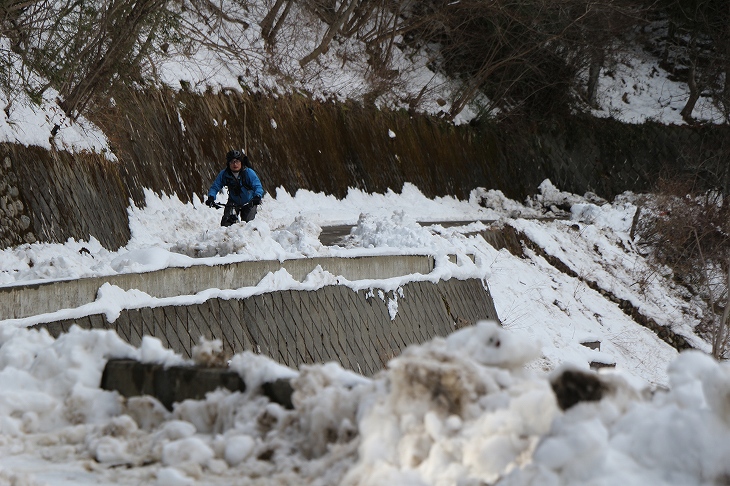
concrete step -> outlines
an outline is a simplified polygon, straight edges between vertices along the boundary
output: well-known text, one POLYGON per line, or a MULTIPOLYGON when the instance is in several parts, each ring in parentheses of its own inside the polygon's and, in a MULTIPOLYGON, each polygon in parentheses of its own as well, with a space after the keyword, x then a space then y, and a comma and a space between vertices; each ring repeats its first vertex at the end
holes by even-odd
MULTIPOLYGON (((103 372, 100 385, 102 389, 116 391, 125 397, 148 395, 156 398, 169 410, 173 410, 173 405, 188 399, 198 400, 204 399, 207 393, 220 389, 226 389, 233 392, 245 392, 246 386, 241 376, 227 368, 192 366, 165 366, 154 363, 143 363, 129 359, 113 359, 108 361, 103 372)), ((291 397, 293 390, 289 380, 280 379, 273 382, 264 383, 260 392, 271 400, 289 409, 293 408, 291 397)))
POLYGON ((96 299, 99 288, 107 282, 124 290, 136 289, 158 298, 192 295, 207 289, 237 289, 256 285, 268 274, 284 269, 295 279, 301 282, 318 266, 334 275, 342 276, 348 280, 383 279, 414 274, 427 274, 434 270, 434 258, 427 255, 396 255, 392 256, 368 256, 349 258, 328 257, 295 259, 282 261, 245 261, 219 265, 201 264, 188 267, 173 267, 151 272, 125 274, 28 284, 19 284, 0 287, 0 320, 21 318, 58 311, 62 309, 75 308, 92 302, 96 299))

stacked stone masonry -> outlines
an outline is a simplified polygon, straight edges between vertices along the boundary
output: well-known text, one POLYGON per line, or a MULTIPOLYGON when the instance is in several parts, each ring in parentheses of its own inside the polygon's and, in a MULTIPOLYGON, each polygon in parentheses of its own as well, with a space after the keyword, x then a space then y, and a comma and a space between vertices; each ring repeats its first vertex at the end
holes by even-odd
POLYGON ((187 357, 191 356, 192 347, 199 342, 201 336, 207 339, 221 339, 226 354, 250 351, 266 355, 283 364, 295 368, 300 365, 336 361, 344 367, 365 375, 372 375, 410 344, 422 343, 485 319, 499 320, 486 283, 478 279, 452 280, 437 282, 411 282, 394 291, 385 292, 378 289, 358 292, 343 286, 328 286, 316 291, 278 291, 241 299, 212 299, 201 304, 125 310, 114 322, 109 323, 104 315, 93 315, 82 318, 38 325, 56 336, 68 331, 74 324, 87 329, 112 329, 132 345, 139 346, 145 335, 158 337, 165 346, 187 357))
POLYGON ((31 227, 31 220, 26 211, 26 206, 23 201, 19 186, 19 178, 13 168, 12 159, 8 156, 4 156, 0 162, 0 222, 0 249, 24 243, 34 243, 36 239, 31 227))

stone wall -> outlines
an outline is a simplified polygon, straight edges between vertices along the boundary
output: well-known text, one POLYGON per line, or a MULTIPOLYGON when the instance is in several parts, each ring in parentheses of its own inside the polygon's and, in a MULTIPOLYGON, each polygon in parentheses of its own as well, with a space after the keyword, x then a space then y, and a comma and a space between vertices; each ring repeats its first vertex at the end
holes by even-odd
POLYGON ((730 192, 730 126, 668 126, 655 123, 625 124, 609 119, 576 117, 533 125, 532 133, 521 134, 525 127, 502 125, 500 132, 501 146, 512 147, 515 162, 532 183, 539 183, 544 175, 561 189, 579 194, 591 191, 609 199, 625 191, 643 192, 652 190, 662 178, 690 177, 697 188, 717 188, 726 193, 730 192))
POLYGON ((28 213, 26 204, 20 191, 19 178, 13 167, 13 159, 6 155, 0 162, 0 222, 0 247, 4 248, 22 243, 34 243, 36 239, 31 223, 31 219, 28 213))
POLYGON ((129 194, 118 164, 109 161, 98 155, 85 153, 76 154, 60 151, 47 151, 38 147, 28 147, 12 144, 0 144, 0 220, 0 243, 2 248, 37 242, 64 242, 70 238, 87 241, 93 236, 109 249, 116 249, 126 244, 130 237, 127 210, 129 203, 129 194))

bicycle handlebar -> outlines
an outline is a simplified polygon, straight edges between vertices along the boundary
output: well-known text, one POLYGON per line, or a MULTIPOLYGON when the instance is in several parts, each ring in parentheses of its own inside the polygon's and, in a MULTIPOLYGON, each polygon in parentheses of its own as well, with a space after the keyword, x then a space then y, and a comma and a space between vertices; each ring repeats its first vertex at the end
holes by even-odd
POLYGON ((218 209, 228 207, 226 206, 233 207, 238 209, 242 209, 252 205, 252 201, 249 201, 249 202, 243 205, 225 203, 225 204, 214 202, 212 206, 208 207, 216 208, 218 209))

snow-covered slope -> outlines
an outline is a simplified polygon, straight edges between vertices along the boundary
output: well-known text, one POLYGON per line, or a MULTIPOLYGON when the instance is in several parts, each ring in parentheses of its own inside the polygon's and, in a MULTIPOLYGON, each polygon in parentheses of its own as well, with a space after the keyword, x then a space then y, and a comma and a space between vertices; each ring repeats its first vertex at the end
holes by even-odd
MULTIPOLYGON (((289 194, 280 189, 266 199, 255 222, 225 229, 217 227, 220 214, 196 201, 186 205, 173 196, 148 195, 145 207, 128 209, 132 240, 118 251, 107 251, 95 240, 21 246, 0 251, 0 285, 138 271, 178 264, 198 247, 220 249, 220 261, 394 253, 459 254, 459 261, 442 265, 436 278, 483 278, 490 288, 504 328, 486 323, 405 351, 381 375, 365 380, 332 363, 289 370, 250 352, 233 358, 230 365, 253 386, 263 377, 294 376, 296 410, 287 411, 256 394, 255 385, 245 394, 213 393, 204 400, 183 402, 171 414, 149 397, 127 400, 98 387, 104 364, 109 357, 129 357, 175 364, 184 361, 148 337, 137 350, 109 331, 73 331, 57 339, 26 328, 33 319, 0 322, 0 483, 32 485, 131 484, 183 485, 202 484, 411 484, 415 485, 464 484, 540 485, 547 484, 718 484, 728 482, 730 369, 697 351, 680 354, 586 282, 629 302, 647 316, 681 334, 702 351, 708 347, 693 334, 697 313, 667 277, 650 272, 628 234, 635 207, 631 193, 600 206, 577 195, 566 195, 546 182, 539 201, 510 201, 497 191, 476 191, 468 202, 446 197, 430 201, 408 184, 400 193, 366 194, 354 190, 343 200, 306 191, 289 194), (484 222, 452 227, 418 225, 433 220, 495 219, 524 233, 547 254, 572 270, 567 274, 528 247, 523 258, 490 246, 482 236, 484 222), (565 369, 587 372, 593 361, 616 366, 590 378, 603 397, 562 411, 550 385, 565 369), (348 241, 337 247, 323 247, 317 238, 324 224, 354 224, 348 241), (527 218, 543 215, 551 197, 569 198, 573 210, 568 221, 536 221, 527 218), (583 346, 585 341, 601 341, 600 351, 583 346)), ((254 88, 272 92, 300 89, 322 98, 357 98, 368 89, 357 41, 342 42, 305 71, 294 61, 314 46, 314 40, 282 44, 274 54, 281 71, 266 71, 258 27, 264 8, 256 3, 247 11, 249 30, 236 23, 218 26, 220 35, 245 40, 246 62, 205 49, 171 54, 158 68, 162 80, 177 90, 182 80, 195 89, 254 88), (343 52, 352 53, 353 63, 341 63, 343 52), (285 88, 281 79, 296 80, 285 88)), ((683 123, 677 113, 687 88, 668 79, 655 60, 638 53, 601 77, 601 108, 594 113, 631 122, 683 123)), ((83 119, 71 124, 56 106, 55 94, 49 91, 41 106, 0 92, 0 141, 73 150, 108 150, 105 134, 83 119), (54 139, 49 138, 55 124, 61 127, 54 139)), ((429 84, 422 108, 433 113, 449 108, 437 101, 448 98, 450 83, 428 70, 425 58, 399 59, 402 83, 379 102, 390 107, 429 84)), ((146 303, 141 293, 100 293, 98 305, 111 309, 146 303)), ((259 292, 287 288, 294 280, 268 278, 259 284, 259 292)), ((456 122, 468 121, 474 112, 466 110, 456 122)), ((713 119, 704 107, 698 117, 713 119)))
MULTIPOLYGON (((278 42, 266 46, 262 37, 260 24, 271 7, 270 2, 254 1, 243 6, 236 2, 224 1, 219 6, 227 15, 214 21, 214 25, 197 25, 199 38, 177 45, 172 43, 164 54, 158 52, 150 62, 148 74, 150 83, 178 90, 183 88, 199 92, 207 91, 246 90, 274 96, 283 93, 302 93, 321 100, 368 99, 381 108, 407 108, 417 99, 416 109, 437 116, 451 110, 450 100, 459 86, 458 82, 429 68, 431 60, 424 52, 413 52, 396 49, 386 68, 391 75, 386 85, 372 76, 365 44, 355 38, 337 37, 323 54, 302 68, 299 61, 316 47, 327 29, 327 25, 294 2, 277 36, 278 42)), ((658 60, 638 47, 603 69, 599 81, 597 108, 591 111, 597 117, 610 117, 629 123, 640 123, 649 120, 667 124, 685 124, 679 113, 689 94, 687 86, 671 79, 658 60)), ((103 151, 113 157, 104 134, 82 117, 76 122, 71 122, 57 104, 58 92, 48 88, 39 106, 22 93, 0 93, 0 103, 4 108, 4 115, 0 115, 0 141, 77 151, 84 150, 103 151), (50 136, 55 127, 58 133, 50 136)), ((701 98, 693 114, 698 121, 718 121, 722 119, 706 98, 701 98)), ((477 114, 484 99, 479 97, 455 117, 454 123, 468 122, 477 114)), ((0 38, 0 46, 20 72, 21 64, 8 47, 9 40, 0 38)), ((183 10, 180 14, 182 22, 197 22, 190 15, 183 10)))

